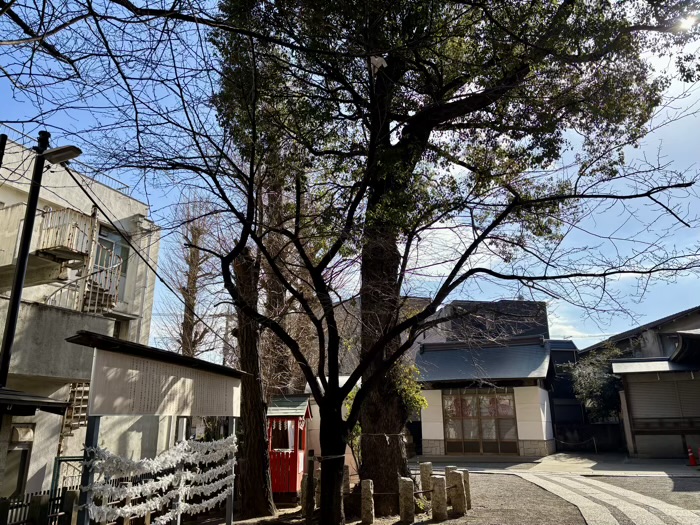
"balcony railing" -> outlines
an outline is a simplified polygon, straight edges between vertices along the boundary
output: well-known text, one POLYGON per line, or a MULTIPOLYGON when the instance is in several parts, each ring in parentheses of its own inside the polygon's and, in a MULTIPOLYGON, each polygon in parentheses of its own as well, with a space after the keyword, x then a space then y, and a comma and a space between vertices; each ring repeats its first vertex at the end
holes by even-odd
MULTIPOLYGON (((89 254, 91 249, 91 235, 96 219, 77 210, 67 209, 49 210, 40 212, 35 223, 30 250, 31 255, 45 256, 49 255, 59 262, 74 260, 82 263, 89 254)), ((27 204, 20 203, 0 209, 0 267, 14 264, 27 204)))
POLYGON ((95 264, 92 270, 88 273, 68 282, 46 297, 45 304, 89 313, 100 314, 111 311, 116 305, 118 300, 118 290, 123 259, 98 243, 96 247, 95 264))
POLYGON ((65 209, 45 211, 39 224, 38 239, 34 247, 37 252, 51 253, 65 259, 75 256, 80 259, 90 254, 91 244, 91 234, 95 219, 90 216, 72 209, 65 209))

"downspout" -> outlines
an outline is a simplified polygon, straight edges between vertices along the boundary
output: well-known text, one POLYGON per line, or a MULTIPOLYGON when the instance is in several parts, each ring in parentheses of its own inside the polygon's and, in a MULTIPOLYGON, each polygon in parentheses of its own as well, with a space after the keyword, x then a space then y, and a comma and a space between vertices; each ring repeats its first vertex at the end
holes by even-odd
POLYGON ((0 134, 0 167, 2 167, 2 164, 6 147, 6 145, 8 137, 6 134, 0 134))
MULTIPOLYGON (((142 326, 145 306, 145 299, 149 289, 148 283, 149 279, 148 276, 150 271, 146 264, 143 263, 145 267, 144 284, 144 290, 141 296, 140 314, 138 324, 136 341, 141 343, 142 326)), ((145 254, 146 258, 150 263, 151 259, 150 253, 151 255, 153 228, 148 228, 148 240, 147 253, 145 254)), ((144 220, 143 218, 140 222, 144 220)))

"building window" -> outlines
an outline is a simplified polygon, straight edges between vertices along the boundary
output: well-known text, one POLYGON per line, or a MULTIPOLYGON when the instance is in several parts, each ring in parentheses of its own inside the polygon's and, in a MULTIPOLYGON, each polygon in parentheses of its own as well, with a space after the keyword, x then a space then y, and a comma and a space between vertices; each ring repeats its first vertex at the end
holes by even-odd
POLYGON ((515 405, 512 389, 451 389, 443 391, 443 416, 445 435, 445 453, 450 454, 476 453, 481 454, 518 454, 517 425, 515 415, 515 405))
POLYGON ((30 459, 34 433, 34 424, 15 424, 12 427, 5 465, 4 477, 0 491, 0 497, 5 498, 15 498, 24 494, 26 485, 28 468, 30 459))
MULTIPOLYGON (((100 245, 121 258, 122 260, 119 283, 117 292, 119 301, 124 301, 126 284, 126 278, 128 270, 130 249, 129 245, 125 239, 117 232, 100 225, 99 239, 98 241, 100 245)), ((105 265, 106 261, 95 261, 99 264, 105 265)))

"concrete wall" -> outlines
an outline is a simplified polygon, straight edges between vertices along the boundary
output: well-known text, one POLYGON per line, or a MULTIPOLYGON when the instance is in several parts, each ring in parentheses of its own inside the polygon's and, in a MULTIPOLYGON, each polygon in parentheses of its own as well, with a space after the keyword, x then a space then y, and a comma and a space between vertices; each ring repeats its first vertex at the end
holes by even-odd
POLYGON ((555 446, 550 406, 548 392, 538 386, 514 387, 514 395, 520 456, 543 456, 555 452, 555 446))
POLYGON ((444 431, 442 401, 442 390, 422 390, 421 393, 425 398, 428 404, 427 408, 421 410, 421 418, 423 455, 444 455, 444 431))
MULTIPOLYGON (((89 381, 92 364, 92 349, 68 343, 65 339, 80 330, 88 330, 111 335, 113 320, 104 317, 81 313, 76 311, 48 306, 43 304, 23 302, 20 309, 10 369, 11 376, 40 377, 61 379, 65 382, 80 381, 89 381)), ((9 299, 0 295, 0 330, 4 330, 4 326, 9 299)))

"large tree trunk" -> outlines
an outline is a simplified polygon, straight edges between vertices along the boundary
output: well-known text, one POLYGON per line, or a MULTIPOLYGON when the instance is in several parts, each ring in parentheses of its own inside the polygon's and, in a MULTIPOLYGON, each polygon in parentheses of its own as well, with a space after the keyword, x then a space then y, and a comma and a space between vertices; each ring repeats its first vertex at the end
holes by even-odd
MULTIPOLYGON (((376 493, 393 493, 397 495, 378 495, 375 499, 375 513, 379 516, 398 515, 398 477, 409 475, 405 446, 400 435, 406 420, 406 410, 402 399, 396 390, 393 374, 387 373, 365 399, 360 416, 360 423, 362 431, 360 475, 362 479, 373 479, 376 493)), ((362 346, 363 356, 372 347, 380 336, 394 324, 399 306, 399 291, 397 285, 400 260, 396 236, 382 227, 377 227, 367 232, 362 254, 362 283, 361 290, 362 346)), ((391 355, 398 345, 397 340, 381 351, 365 374, 365 381, 373 375, 385 357, 391 355)))
POLYGON ((340 403, 333 403, 327 398, 325 405, 321 407, 320 413, 321 417, 320 440, 322 458, 321 463, 321 488, 320 525, 345 525, 342 488, 343 470, 347 441, 340 403))
MULTIPOLYGON (((241 369, 246 373, 242 378, 242 397, 241 402, 243 430, 243 443, 239 477, 241 490, 241 518, 246 518, 276 515, 276 510, 272 497, 266 414, 266 406, 264 401, 260 362, 258 326, 238 308, 238 339, 241 369)), ((256 305, 258 300, 258 282, 259 270, 252 256, 246 249, 234 263, 236 284, 243 300, 250 305, 256 305)))
MULTIPOLYGON (((294 380, 295 365, 291 358, 291 354, 282 341, 270 330, 264 330, 262 337, 261 354, 263 358, 263 375, 265 394, 268 401, 274 395, 293 393, 295 388, 299 386, 294 380)), ((261 285, 265 295, 265 315, 285 327, 286 288, 265 260, 263 264, 264 274, 261 285)), ((276 173, 268 180, 267 201, 265 209, 266 220, 271 229, 276 229, 284 226, 283 177, 276 173)), ((278 233, 271 232, 266 235, 265 242, 266 249, 277 262, 278 269, 285 271, 285 239, 278 233)))

